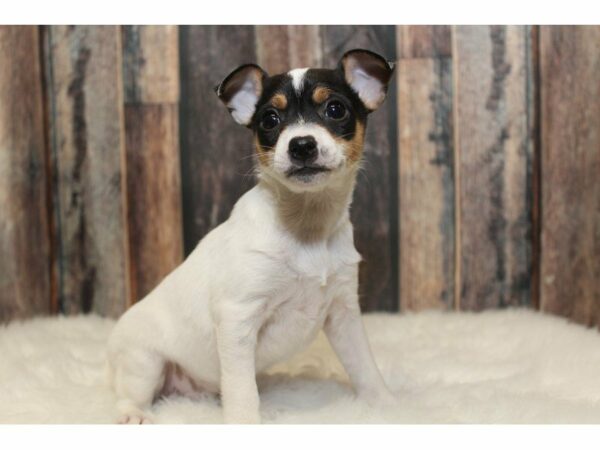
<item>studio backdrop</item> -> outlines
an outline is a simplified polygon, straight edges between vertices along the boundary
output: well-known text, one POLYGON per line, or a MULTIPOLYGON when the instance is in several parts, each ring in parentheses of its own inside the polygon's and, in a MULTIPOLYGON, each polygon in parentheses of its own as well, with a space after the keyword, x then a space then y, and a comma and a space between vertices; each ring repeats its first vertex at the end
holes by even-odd
POLYGON ((234 123, 212 90, 236 66, 255 61, 271 74, 306 66, 334 67, 344 52, 356 47, 373 50, 396 62, 394 79, 384 106, 369 117, 364 162, 351 210, 357 248, 365 260, 360 265, 360 293, 363 310, 405 311, 432 308, 470 310, 526 306, 566 316, 588 325, 600 322, 600 27, 494 26, 0 26, 0 322, 42 314, 94 312, 115 317, 146 294, 194 248, 200 238, 227 218, 235 201, 254 184, 252 132, 234 123))

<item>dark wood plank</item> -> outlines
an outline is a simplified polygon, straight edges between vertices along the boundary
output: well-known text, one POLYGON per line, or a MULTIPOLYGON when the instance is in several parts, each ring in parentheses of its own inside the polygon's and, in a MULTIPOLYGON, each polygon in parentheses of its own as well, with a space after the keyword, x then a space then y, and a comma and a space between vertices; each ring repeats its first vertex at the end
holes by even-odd
POLYGON ((398 106, 399 162, 400 302, 402 310, 419 310, 431 308, 451 309, 454 304, 454 196, 452 118, 452 68, 450 59, 419 58, 415 59, 401 59, 398 64, 398 106))
POLYGON ((121 43, 119 26, 53 26, 46 29, 46 48, 48 101, 50 114, 50 139, 52 151, 52 169, 55 174, 55 203, 59 242, 57 258, 60 269, 59 296, 62 311, 66 313, 95 312, 110 316, 119 316, 129 305, 129 266, 127 246, 125 163, 123 131, 123 112, 121 43))
POLYGON ((132 301, 136 301, 143 297, 183 260, 183 236, 179 147, 179 57, 177 26, 124 26, 123 31, 123 48, 125 95, 125 127, 126 137, 129 246, 131 257, 131 291, 132 301))
POLYGON ((540 32, 541 68, 541 152, 542 162, 541 306, 542 310, 569 317, 580 323, 600 325, 600 84, 598 76, 600 72, 600 26, 542 26, 540 32))
POLYGON ((235 123, 214 93, 213 88, 231 71, 244 62, 256 62, 254 31, 253 26, 181 26, 180 31, 181 87, 182 98, 180 110, 182 175, 185 250, 188 254, 203 236, 214 227, 227 219, 234 204, 243 193, 255 184, 253 173, 253 148, 251 131, 235 123))
POLYGON ((447 57, 451 57, 451 27, 444 25, 403 25, 397 27, 397 52, 399 58, 418 58, 447 57))
MULTIPOLYGON (((366 134, 364 169, 359 175, 351 213, 354 225, 356 245, 364 260, 360 269, 360 288, 361 304, 364 310, 397 310, 399 306, 397 279, 398 270, 397 175, 397 148, 396 87, 392 81, 387 100, 381 108, 370 116, 366 134)), ((383 55, 390 60, 396 60, 394 26, 325 26, 320 29, 323 48, 323 63, 325 67, 334 68, 344 52, 353 48, 366 48, 383 55)))
POLYGON ((0 219, 0 323, 13 319, 20 319, 49 312, 51 299, 49 227, 47 205, 47 184, 43 119, 43 108, 39 51, 38 28, 33 26, 0 26, 0 203, 2 210, 0 219))
POLYGON ((294 68, 305 67, 320 67, 322 63, 322 52, 319 26, 305 26, 301 25, 289 26, 258 25, 256 29, 256 51, 258 64, 270 74, 282 73, 294 68))
POLYGON ((453 29, 454 44, 453 51, 456 108, 455 125, 459 205, 457 221, 458 242, 460 251, 457 286, 459 290, 461 309, 475 310, 530 303, 531 247, 530 181, 532 145, 529 115, 531 96, 531 58, 528 26, 460 26, 453 29))

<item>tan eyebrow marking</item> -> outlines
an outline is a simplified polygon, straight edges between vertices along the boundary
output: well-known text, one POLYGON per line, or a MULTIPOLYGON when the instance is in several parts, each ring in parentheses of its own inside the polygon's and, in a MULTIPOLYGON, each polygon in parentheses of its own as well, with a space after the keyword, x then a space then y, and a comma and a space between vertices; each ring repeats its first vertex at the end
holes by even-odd
POLYGON ((287 99, 285 95, 281 93, 277 93, 272 97, 270 102, 272 106, 278 109, 283 110, 287 107, 287 99))
POLYGON ((327 100, 331 94, 332 92, 329 88, 325 87, 317 87, 313 92, 312 98, 315 103, 320 104, 327 100))

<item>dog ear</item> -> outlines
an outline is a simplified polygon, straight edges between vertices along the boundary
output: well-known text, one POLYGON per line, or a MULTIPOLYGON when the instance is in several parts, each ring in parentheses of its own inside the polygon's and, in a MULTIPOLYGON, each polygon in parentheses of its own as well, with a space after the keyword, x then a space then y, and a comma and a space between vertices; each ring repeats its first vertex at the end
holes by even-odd
POLYGON ((354 49, 345 53, 341 59, 338 67, 343 73, 345 80, 358 95, 365 107, 370 111, 376 110, 384 101, 388 85, 394 69, 394 65, 379 55, 370 51, 361 49, 354 49))
POLYGON ((215 92, 219 98, 227 107, 235 121, 243 125, 249 125, 256 109, 256 105, 262 93, 263 87, 263 80, 267 75, 265 71, 257 65, 253 64, 246 64, 239 67, 229 74, 219 85, 215 87, 215 92))

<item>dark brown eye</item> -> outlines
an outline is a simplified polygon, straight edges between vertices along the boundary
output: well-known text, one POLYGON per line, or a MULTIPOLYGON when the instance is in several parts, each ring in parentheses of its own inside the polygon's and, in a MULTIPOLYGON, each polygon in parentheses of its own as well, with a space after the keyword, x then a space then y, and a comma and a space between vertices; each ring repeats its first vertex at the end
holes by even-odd
POLYGON ((279 125, 281 120, 279 116, 276 112, 271 110, 266 112, 263 116, 260 123, 261 127, 266 130, 271 130, 275 128, 279 125))
POLYGON ((333 100, 326 105, 325 116, 331 119, 336 120, 340 120, 346 117, 347 110, 343 104, 339 101, 333 100))

